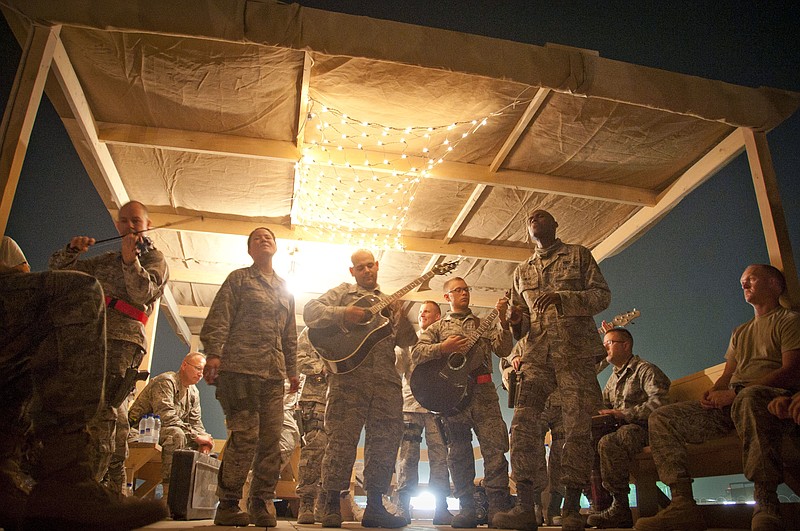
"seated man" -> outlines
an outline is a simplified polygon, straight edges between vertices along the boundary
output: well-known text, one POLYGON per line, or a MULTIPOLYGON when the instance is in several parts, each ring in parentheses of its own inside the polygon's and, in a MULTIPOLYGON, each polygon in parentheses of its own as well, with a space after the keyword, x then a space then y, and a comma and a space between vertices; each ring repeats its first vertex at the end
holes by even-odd
MULTIPOLYGON (((206 360, 202 353, 192 352, 185 356, 177 372, 166 372, 152 378, 136 399, 129 411, 130 426, 134 427, 145 414, 159 415, 161 420, 159 443, 162 448, 162 481, 165 499, 168 493, 173 454, 178 449, 189 448, 208 454, 213 447, 213 438, 206 431, 202 423, 199 393, 195 384, 202 378, 206 360)), ((133 434, 139 430, 131 430, 133 434)))
POLYGON ((600 459, 600 470, 604 488, 611 493, 613 500, 611 507, 599 513, 589 515, 587 524, 600 528, 632 528, 633 522, 628 500, 630 465, 634 457, 648 444, 647 421, 652 412, 669 401, 670 380, 658 367, 633 354, 633 337, 626 328, 612 328, 604 335, 604 345, 608 354, 606 359, 614 368, 612 373, 603 391, 603 399, 608 408, 599 410, 599 414, 610 416, 621 425, 614 431, 599 438, 597 449, 600 459))
POLYGON ((131 500, 122 504, 100 486, 93 476, 89 458, 90 443, 87 425, 100 405, 104 389, 104 370, 106 363, 105 309, 102 287, 96 279, 80 272, 63 272, 26 273, 26 260, 14 242, 4 238, 0 246, 0 393, 0 464, 0 528, 15 529, 20 525, 29 529, 135 529, 166 517, 166 508, 158 501, 131 500), (41 447, 33 474, 37 482, 30 493, 19 487, 14 472, 18 470, 19 448, 25 437, 16 430, 26 410, 30 411, 32 430, 41 447))
POLYGON ((765 447, 760 420, 770 416, 766 409, 771 399, 797 390, 800 385, 800 314, 780 306, 779 299, 786 286, 783 274, 772 265, 756 264, 747 267, 740 279, 745 299, 754 309, 755 317, 733 331, 725 357, 726 364, 722 375, 700 400, 667 405, 655 411, 649 418, 650 444, 654 461, 661 481, 670 486, 672 493, 672 503, 655 516, 636 520, 636 530, 653 531, 679 529, 689 531, 706 529, 700 510, 694 502, 686 448, 687 443, 699 443, 729 434, 736 427, 742 440, 744 475, 754 483, 755 510, 750 529, 781 529, 782 524, 777 495, 777 487, 784 478, 779 454, 765 447))

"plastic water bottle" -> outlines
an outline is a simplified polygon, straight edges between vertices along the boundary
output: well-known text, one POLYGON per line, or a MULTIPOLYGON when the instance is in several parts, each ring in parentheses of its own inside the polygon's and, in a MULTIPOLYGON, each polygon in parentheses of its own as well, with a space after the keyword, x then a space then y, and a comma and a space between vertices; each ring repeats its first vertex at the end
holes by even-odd
POLYGON ((154 443, 158 443, 160 439, 161 420, 159 415, 154 415, 154 419, 153 440, 154 443))
POLYGON ((145 430, 145 437, 144 442, 150 443, 154 441, 152 439, 152 435, 154 424, 154 418, 149 414, 144 416, 145 430))
POLYGON ((132 483, 127 483, 125 488, 124 491, 124 496, 129 497, 133 496, 133 487, 132 483))
POLYGON ((143 443, 146 442, 146 421, 147 415, 145 415, 140 419, 139 424, 139 434, 138 441, 143 443))

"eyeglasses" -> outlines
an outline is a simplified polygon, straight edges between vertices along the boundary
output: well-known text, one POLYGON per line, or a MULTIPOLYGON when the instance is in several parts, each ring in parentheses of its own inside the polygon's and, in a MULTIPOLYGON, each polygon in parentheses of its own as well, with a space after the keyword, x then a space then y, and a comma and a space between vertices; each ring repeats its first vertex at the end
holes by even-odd
POLYGON ((455 293, 459 293, 457 294, 464 293, 468 293, 472 291, 472 287, 458 287, 447 292, 448 294, 455 293))
POLYGON ((612 344, 619 343, 625 343, 628 341, 626 340, 607 340, 603 342, 603 345, 607 346, 611 346, 612 344))
POLYGON ((188 366, 193 368, 196 371, 201 373, 205 370, 204 369, 203 367, 193 365, 187 362, 185 362, 188 366))

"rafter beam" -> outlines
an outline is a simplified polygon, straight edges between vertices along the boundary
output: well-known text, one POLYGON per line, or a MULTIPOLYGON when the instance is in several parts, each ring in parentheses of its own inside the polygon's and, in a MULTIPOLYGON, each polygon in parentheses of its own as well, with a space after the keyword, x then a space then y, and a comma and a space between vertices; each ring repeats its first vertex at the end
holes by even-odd
MULTIPOLYGON (((155 227, 175 222, 181 222, 163 230, 175 230, 223 234, 246 235, 259 226, 267 226, 274 232, 276 237, 280 239, 340 244, 351 244, 343 239, 330 239, 328 235, 315 228, 297 226, 290 228, 281 225, 232 220, 204 215, 192 219, 182 215, 166 214, 151 212, 149 217, 155 227)), ((527 258, 531 254, 527 248, 468 242, 445 243, 439 240, 414 237, 402 237, 399 242, 405 251, 410 252, 470 257, 482 259, 518 262, 527 258)), ((111 215, 117 215, 112 210, 111 215)))
POLYGON ((61 26, 49 26, 33 25, 28 34, 0 127, 0 234, 4 234, 10 213, 34 123, 60 31, 61 26))
MULTIPOLYGON (((106 143, 232 156, 253 157, 282 161, 293 164, 301 159, 300 151, 292 142, 210 133, 196 132, 118 124, 103 123, 98 125, 98 138, 106 143)), ((549 193, 643 206, 652 206, 656 204, 657 194, 649 190, 628 186, 574 179, 532 172, 502 169, 491 171, 489 167, 465 163, 443 161, 431 170, 429 176, 436 179, 513 188, 544 193, 549 193)), ((428 158, 410 156, 405 159, 396 154, 354 149, 323 149, 318 145, 306 145, 302 151, 303 161, 308 164, 327 164, 379 172, 396 172, 412 174, 420 174, 428 168, 428 158)))
POLYGON ((710 151, 693 165, 667 189, 660 196, 656 206, 643 208, 624 223, 615 231, 593 249, 593 255, 598 262, 610 257, 621 251, 669 212, 684 198, 695 189, 711 177, 745 149, 745 140, 741 130, 737 129, 718 144, 710 151))

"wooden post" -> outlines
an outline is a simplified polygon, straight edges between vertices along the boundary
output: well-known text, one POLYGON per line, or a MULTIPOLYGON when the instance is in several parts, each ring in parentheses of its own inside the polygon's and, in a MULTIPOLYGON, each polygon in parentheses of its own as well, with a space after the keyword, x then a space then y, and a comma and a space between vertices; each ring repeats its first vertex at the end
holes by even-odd
POLYGON ((781 270, 786 277, 787 289, 782 301, 782 305, 800 310, 800 283, 794 258, 773 164, 765 133, 742 128, 758 205, 769 256, 770 263, 781 270))
MULTIPOLYGON (((154 304, 153 311, 148 320, 145 330, 145 335, 146 351, 143 359, 139 367, 140 370, 145 370, 150 371, 152 367, 153 350, 154 348, 157 325, 160 309, 161 300, 159 297, 154 304)), ((136 382, 135 396, 138 396, 141 391, 149 381, 149 377, 147 381, 140 381, 136 382)))
POLYGON ((5 232, 24 160, 43 91, 60 31, 61 26, 43 26, 34 24, 23 49, 21 58, 0 128, 0 232, 5 232))

